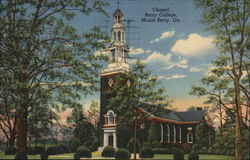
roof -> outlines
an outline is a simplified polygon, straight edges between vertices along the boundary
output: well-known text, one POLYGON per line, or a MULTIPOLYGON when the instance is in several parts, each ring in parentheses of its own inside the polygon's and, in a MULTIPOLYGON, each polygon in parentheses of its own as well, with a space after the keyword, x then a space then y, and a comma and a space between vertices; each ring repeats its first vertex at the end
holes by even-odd
POLYGON ((199 110, 197 111, 191 111, 179 112, 175 112, 173 113, 181 119, 181 121, 189 122, 192 121, 200 121, 202 117, 203 117, 206 112, 206 110, 199 110))
POLYGON ((206 112, 206 110, 189 111, 181 112, 175 112, 171 110, 163 108, 158 108, 156 111, 156 106, 150 105, 146 105, 142 107, 141 107, 145 112, 152 113, 151 115, 151 119, 152 117, 157 120, 164 121, 172 123, 181 123, 185 124, 190 122, 194 122, 196 123, 200 121, 205 114, 206 112))

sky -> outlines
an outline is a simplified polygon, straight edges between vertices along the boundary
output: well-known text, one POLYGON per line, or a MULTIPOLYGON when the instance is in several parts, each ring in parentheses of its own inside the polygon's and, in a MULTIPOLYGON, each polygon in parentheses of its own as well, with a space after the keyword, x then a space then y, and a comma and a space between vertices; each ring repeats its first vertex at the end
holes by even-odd
MULTIPOLYGON (((204 30, 208 27, 200 22, 202 11, 196 8, 193 0, 119 0, 119 6, 124 16, 124 25, 126 29, 126 41, 131 50, 130 55, 133 59, 128 63, 133 63, 134 59, 139 59, 147 64, 147 69, 152 71, 152 75, 158 75, 161 82, 161 87, 165 88, 169 99, 173 100, 172 106, 181 112, 191 106, 204 106, 203 104, 204 99, 189 95, 192 85, 200 85, 200 79, 207 74, 212 61, 215 57, 217 52, 213 43, 212 43, 214 36, 204 30), (128 26, 128 20, 130 21, 128 26)), ((117 0, 106 0, 110 5, 104 8, 110 16, 108 17, 95 12, 94 12, 87 16, 77 15, 76 19, 71 24, 76 27, 79 33, 87 31, 94 26, 98 26, 109 35, 111 35, 111 28, 113 24, 113 14, 118 7, 117 0)), ((100 93, 98 92, 83 98, 81 100, 84 106, 89 106, 91 100, 100 101, 100 93)))

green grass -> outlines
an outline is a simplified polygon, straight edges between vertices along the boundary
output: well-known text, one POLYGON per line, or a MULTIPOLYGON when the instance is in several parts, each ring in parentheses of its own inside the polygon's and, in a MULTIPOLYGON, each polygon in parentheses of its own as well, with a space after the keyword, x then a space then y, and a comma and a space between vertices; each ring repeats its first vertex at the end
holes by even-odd
MULTIPOLYGON (((199 156, 199 160, 234 160, 234 157, 230 156, 220 155, 208 155, 200 154, 199 156)), ((170 154, 166 155, 160 154, 156 154, 154 157, 154 159, 160 159, 173 160, 173 155, 170 154)), ((185 160, 189 159, 188 158, 188 156, 186 153, 185 158, 185 160)))
MULTIPOLYGON (((218 155, 205 155, 201 154, 200 156, 199 154, 200 160, 234 160, 234 157, 230 156, 218 155)), ((65 154, 57 155, 53 155, 49 156, 49 159, 73 159, 74 153, 67 153, 65 154)), ((169 155, 157 154, 154 157, 154 159, 171 160, 173 160, 173 155, 169 155)), ((5 159, 14 159, 14 155, 5 155, 3 151, 0 151, 0 158, 5 159)), ((92 155, 93 158, 99 158, 101 157, 101 153, 99 152, 93 152, 92 155)), ((40 159, 40 155, 28 155, 28 158, 31 159, 40 159)), ((187 160, 187 156, 189 155, 185 155, 185 160, 187 160)), ((103 158, 106 159, 108 158, 103 158)))

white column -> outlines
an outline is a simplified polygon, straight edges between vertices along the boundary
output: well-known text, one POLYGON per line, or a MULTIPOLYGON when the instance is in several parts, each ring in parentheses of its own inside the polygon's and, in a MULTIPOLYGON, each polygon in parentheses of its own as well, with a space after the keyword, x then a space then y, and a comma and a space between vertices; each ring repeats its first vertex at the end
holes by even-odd
POLYGON ((176 143, 176 130, 175 126, 173 126, 174 132, 174 138, 173 142, 176 143))
POLYGON ((163 128, 162 124, 160 124, 161 128, 161 142, 163 142, 163 128))
POLYGON ((179 125, 179 143, 181 143, 181 127, 179 125))
POLYGON ((108 134, 104 132, 104 138, 103 145, 104 147, 108 145, 108 134))
POLYGON ((117 136, 115 131, 113 134, 113 147, 116 148, 117 148, 117 136))

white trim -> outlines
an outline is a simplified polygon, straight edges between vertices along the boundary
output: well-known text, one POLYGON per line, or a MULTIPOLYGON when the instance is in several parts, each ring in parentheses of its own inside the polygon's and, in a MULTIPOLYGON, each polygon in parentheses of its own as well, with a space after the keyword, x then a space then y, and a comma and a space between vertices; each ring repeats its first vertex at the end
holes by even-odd
POLYGON ((174 133, 173 137, 174 137, 173 143, 176 143, 176 129, 174 125, 173 127, 174 133))
POLYGON ((170 128, 168 124, 167 127, 167 142, 170 143, 170 128))
POLYGON ((193 133, 187 133, 187 143, 193 143, 193 133), (189 136, 190 134, 190 138, 189 136))
POLYGON ((163 128, 162 124, 160 124, 161 128, 161 142, 163 142, 163 128))
POLYGON ((182 139, 181 134, 181 127, 179 125, 179 143, 181 143, 181 137, 182 139))

